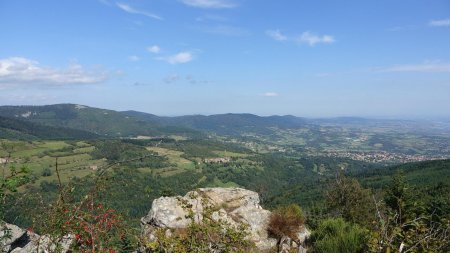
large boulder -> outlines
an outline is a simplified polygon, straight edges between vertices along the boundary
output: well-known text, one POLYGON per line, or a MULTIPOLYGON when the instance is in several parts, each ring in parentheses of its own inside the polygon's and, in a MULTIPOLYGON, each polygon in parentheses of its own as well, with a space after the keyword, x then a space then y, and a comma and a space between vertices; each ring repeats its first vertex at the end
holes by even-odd
POLYGON ((30 231, 25 230, 14 225, 6 223, 3 223, 0 227, 0 252, 17 253, 40 252, 59 252, 64 253, 69 251, 70 246, 74 240, 73 236, 66 236, 56 241, 51 239, 48 235, 40 236, 30 231))
MULTIPOLYGON (((201 188, 194 191, 188 192, 185 196, 169 197, 162 197, 154 200, 151 209, 147 215, 141 219, 144 236, 150 240, 155 240, 155 231, 158 229, 180 229, 187 228, 191 222, 201 223, 205 214, 205 209, 214 210, 210 216, 214 220, 220 221, 225 221, 232 226, 237 227, 242 224, 246 225, 249 233, 246 239, 252 241, 259 251, 267 251, 277 247, 278 240, 268 235, 267 228, 270 218, 271 212, 261 208, 258 193, 240 188, 201 188)), ((301 231, 309 233, 305 227, 301 231)), ((302 234, 303 241, 305 236, 302 234)))
POLYGON ((26 230, 24 230, 12 224, 4 223, 0 225, 0 252, 10 252, 15 246, 17 244, 26 237, 26 230))
POLYGON ((29 235, 30 240, 27 244, 22 247, 17 247, 12 250, 11 253, 17 253, 40 252, 59 252, 64 253, 69 252, 70 247, 74 240, 73 236, 65 236, 56 240, 51 239, 48 235, 41 236, 34 234, 29 235))

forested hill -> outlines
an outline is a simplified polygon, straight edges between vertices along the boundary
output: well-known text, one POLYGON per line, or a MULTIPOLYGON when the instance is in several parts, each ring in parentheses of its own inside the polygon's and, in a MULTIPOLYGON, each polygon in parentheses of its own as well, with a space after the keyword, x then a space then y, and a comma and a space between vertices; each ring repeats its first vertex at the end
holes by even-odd
POLYGON ((218 135, 238 137, 248 136, 254 137, 260 141, 268 140, 277 143, 301 143, 306 147, 320 148, 325 143, 335 150, 350 146, 355 150, 384 151, 413 154, 420 153, 425 150, 427 154, 446 154, 450 152, 443 143, 450 137, 450 125, 444 122, 369 119, 352 117, 313 119, 298 117, 290 115, 278 116, 261 116, 245 113, 234 113, 211 115, 192 115, 173 117, 164 117, 142 112, 132 111, 117 111, 72 104, 58 104, 41 106, 0 106, 0 116, 13 119, 18 119, 48 126, 70 128, 90 132, 106 138, 144 136, 157 137, 175 135, 200 138, 205 136, 204 132, 214 133, 218 135), (408 143, 415 138, 421 138, 421 142, 408 143))
POLYGON ((449 184, 450 180, 450 158, 445 160, 426 161, 413 163, 407 163, 399 165, 387 167, 375 168, 368 170, 363 170, 352 173, 352 176, 359 178, 367 186, 373 188, 382 188, 387 185, 395 174, 400 172, 404 174, 408 181, 413 185, 420 187, 424 187, 435 186, 441 184, 449 184))
POLYGON ((169 127, 135 118, 116 111, 96 108, 72 104, 56 104, 58 105, 35 106, 0 106, 0 116, 36 123, 48 126, 70 128, 89 132, 106 137, 125 137, 142 135, 155 137, 158 136, 175 134, 184 135, 198 135, 199 133, 193 130, 181 127, 169 127))
POLYGON ((38 139, 46 139, 50 140, 55 139, 92 139, 100 137, 93 133, 81 130, 59 127, 46 126, 41 124, 29 122, 12 118, 6 118, 0 116, 0 139, 4 138, 5 139, 31 140, 38 139))
POLYGON ((270 128, 297 128, 312 124, 308 124, 306 119, 290 115, 280 116, 270 116, 264 117, 246 113, 237 114, 231 113, 206 116, 202 115, 191 115, 175 117, 159 117, 155 115, 141 112, 131 111, 124 111, 126 115, 132 116, 148 122, 157 123, 167 125, 173 125, 192 128, 197 130, 213 132, 218 134, 233 135, 239 135, 246 132, 249 132, 261 134, 271 134, 274 130, 270 128))
POLYGON ((141 135, 152 136, 158 136, 174 134, 195 135, 199 135, 198 131, 214 132, 220 135, 241 135, 247 133, 251 133, 265 135, 270 135, 278 128, 288 129, 304 127, 314 128, 315 124, 310 124, 307 119, 302 118, 289 115, 283 116, 272 116, 264 117, 246 113, 238 114, 231 113, 206 116, 202 115, 191 115, 175 117, 162 117, 147 113, 134 111, 128 111, 120 112, 111 110, 95 108, 82 105, 68 104, 55 104, 57 105, 34 106, 0 106, 0 116, 19 119, 26 121, 52 126, 64 127, 88 131, 102 136, 117 137, 124 137, 141 135))

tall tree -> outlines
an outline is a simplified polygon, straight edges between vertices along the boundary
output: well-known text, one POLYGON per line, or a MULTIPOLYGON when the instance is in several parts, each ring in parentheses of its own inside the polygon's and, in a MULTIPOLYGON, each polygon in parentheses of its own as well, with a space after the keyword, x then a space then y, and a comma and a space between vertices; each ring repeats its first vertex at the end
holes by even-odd
POLYGON ((330 185, 326 194, 327 206, 332 213, 336 216, 339 216, 348 221, 362 225, 369 225, 375 218, 375 213, 373 204, 371 198, 371 191, 368 189, 364 189, 356 179, 346 177, 340 173, 330 185))

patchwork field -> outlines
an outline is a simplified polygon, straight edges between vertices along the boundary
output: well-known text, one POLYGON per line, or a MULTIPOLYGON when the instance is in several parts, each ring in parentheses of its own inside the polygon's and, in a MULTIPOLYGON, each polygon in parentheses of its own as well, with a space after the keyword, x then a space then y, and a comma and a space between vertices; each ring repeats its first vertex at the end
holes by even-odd
POLYGON ((28 170, 33 179, 33 184, 37 186, 44 181, 52 181, 57 180, 56 167, 56 161, 58 164, 58 168, 60 176, 62 182, 69 182, 72 177, 84 177, 90 174, 106 162, 102 159, 93 159, 90 154, 95 148, 86 142, 46 141, 22 142, 1 140, 2 148, 0 151, 0 157, 2 161, 1 167, 4 172, 6 177, 10 176, 14 171, 25 169, 28 170), (10 151, 11 157, 6 165, 5 158, 6 160, 10 151))
POLYGON ((159 147, 147 147, 147 151, 148 150, 158 153, 158 155, 167 157, 172 164, 178 168, 183 169, 195 169, 195 163, 192 161, 182 157, 184 153, 184 152, 168 149, 159 147))

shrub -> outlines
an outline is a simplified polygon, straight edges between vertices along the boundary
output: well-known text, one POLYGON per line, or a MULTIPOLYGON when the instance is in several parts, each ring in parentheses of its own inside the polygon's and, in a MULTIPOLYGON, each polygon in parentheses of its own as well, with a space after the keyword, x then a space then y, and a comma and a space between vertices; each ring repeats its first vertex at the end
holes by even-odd
POLYGON ((268 228, 268 232, 272 235, 280 239, 284 236, 287 236, 293 239, 297 239, 297 235, 300 231, 301 227, 305 221, 305 217, 302 210, 299 206, 295 204, 291 204, 291 205, 279 208, 273 211, 270 217, 268 228))
POLYGON ((347 221, 364 226, 370 225, 375 218, 374 214, 375 212, 370 190, 364 189, 356 179, 346 177, 340 174, 339 176, 330 186, 326 194, 326 203, 330 211, 336 216, 344 218, 347 221))
POLYGON ((329 219, 322 221, 317 230, 313 232, 312 239, 314 252, 323 253, 327 253, 331 252, 338 253, 352 253, 363 252, 364 248, 366 244, 367 234, 365 230, 361 228, 357 225, 346 222, 341 218, 335 219, 329 219))
POLYGON ((169 236, 167 230, 163 228, 158 229, 155 233, 157 240, 145 243, 147 250, 151 252, 234 252, 238 253, 249 252, 253 252, 254 248, 254 243, 246 239, 248 232, 247 226, 241 224, 240 226, 236 227, 223 221, 204 220, 202 223, 198 223, 192 222, 187 228, 183 229, 170 230, 169 236))

